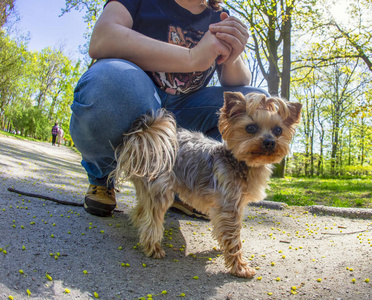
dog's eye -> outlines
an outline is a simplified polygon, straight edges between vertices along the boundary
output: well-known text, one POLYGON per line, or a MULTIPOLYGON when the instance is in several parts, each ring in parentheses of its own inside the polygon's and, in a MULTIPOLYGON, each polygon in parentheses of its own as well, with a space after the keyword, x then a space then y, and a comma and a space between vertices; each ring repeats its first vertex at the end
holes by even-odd
POLYGON ((273 129, 273 133, 277 136, 280 136, 282 133, 282 128, 278 126, 277 126, 273 129))
POLYGON ((258 126, 254 124, 251 124, 246 126, 246 131, 251 134, 253 134, 257 132, 258 130, 258 126))

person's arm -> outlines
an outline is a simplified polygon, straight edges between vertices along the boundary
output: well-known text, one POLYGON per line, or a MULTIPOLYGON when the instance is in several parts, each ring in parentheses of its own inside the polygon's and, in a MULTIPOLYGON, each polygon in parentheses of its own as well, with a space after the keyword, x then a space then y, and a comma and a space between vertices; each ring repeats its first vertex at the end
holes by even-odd
POLYGON ((233 63, 229 64, 223 64, 217 67, 218 77, 219 75, 219 80, 222 86, 237 86, 250 85, 251 81, 251 73, 241 57, 240 55, 233 63))
POLYGON ((171 72, 186 72, 203 71, 209 68, 217 58, 217 63, 222 63, 229 57, 231 49, 213 34, 209 31, 205 34, 196 47, 190 49, 180 46, 171 44, 153 39, 132 30, 133 21, 131 15, 124 5, 116 1, 112 1, 107 4, 103 12, 96 23, 90 42, 89 53, 91 57, 96 59, 103 58, 121 58, 133 62, 146 71, 171 72))
POLYGON ((251 74, 242 57, 242 52, 244 51, 249 36, 247 27, 239 20, 233 17, 229 17, 227 13, 223 12, 221 15, 221 22, 210 25, 210 31, 216 35, 222 42, 227 44, 231 49, 230 55, 224 63, 217 67, 220 83, 224 86, 228 86, 249 85, 251 81, 251 74))

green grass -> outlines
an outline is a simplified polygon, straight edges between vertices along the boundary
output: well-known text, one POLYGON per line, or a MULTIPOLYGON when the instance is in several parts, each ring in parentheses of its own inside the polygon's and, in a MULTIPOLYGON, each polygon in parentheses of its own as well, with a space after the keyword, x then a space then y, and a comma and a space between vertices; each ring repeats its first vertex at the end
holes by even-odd
POLYGON ((24 140, 34 141, 39 142, 45 142, 47 141, 43 141, 35 139, 30 137, 26 137, 19 135, 11 133, 1 130, 0 131, 0 135, 2 135, 16 138, 24 140))
POLYGON ((268 192, 268 200, 287 203, 288 205, 295 206, 324 205, 338 207, 347 207, 372 208, 372 182, 371 178, 336 179, 308 178, 299 178, 290 177, 283 179, 275 178, 271 178, 270 189, 268 192))

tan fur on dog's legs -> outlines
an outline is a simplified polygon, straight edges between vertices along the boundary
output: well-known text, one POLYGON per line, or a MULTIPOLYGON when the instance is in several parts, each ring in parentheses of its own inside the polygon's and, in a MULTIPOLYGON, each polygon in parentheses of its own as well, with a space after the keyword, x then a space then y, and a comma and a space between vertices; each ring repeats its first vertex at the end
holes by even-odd
POLYGON ((135 186, 137 195, 137 205, 132 211, 131 217, 134 224, 138 229, 140 243, 146 256, 159 259, 165 257, 165 252, 161 246, 161 241, 163 237, 164 226, 163 228, 164 217, 167 210, 173 202, 175 196, 169 190, 165 190, 164 193, 155 193, 150 191, 151 182, 150 184, 142 179, 135 179, 133 182, 135 186))
POLYGON ((230 268, 230 273, 238 277, 251 278, 256 274, 255 269, 248 267, 242 256, 242 245, 240 236, 241 224, 241 212, 231 211, 224 211, 221 209, 214 208, 210 210, 211 221, 213 225, 213 233, 223 250, 224 254, 225 264, 227 268, 230 268))

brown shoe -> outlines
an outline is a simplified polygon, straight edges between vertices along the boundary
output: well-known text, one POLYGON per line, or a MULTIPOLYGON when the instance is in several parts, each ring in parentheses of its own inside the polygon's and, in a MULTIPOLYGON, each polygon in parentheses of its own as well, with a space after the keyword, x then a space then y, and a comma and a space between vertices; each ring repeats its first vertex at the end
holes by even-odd
POLYGON ((181 201, 177 200, 175 200, 170 208, 175 211, 181 212, 189 216, 203 219, 208 220, 210 220, 209 216, 202 213, 198 211, 189 205, 181 201))
POLYGON ((105 186, 99 186, 90 184, 87 192, 85 198, 84 205, 84 209, 89 213, 95 215, 104 217, 111 216, 116 206, 115 192, 114 188, 108 188, 105 186))

